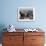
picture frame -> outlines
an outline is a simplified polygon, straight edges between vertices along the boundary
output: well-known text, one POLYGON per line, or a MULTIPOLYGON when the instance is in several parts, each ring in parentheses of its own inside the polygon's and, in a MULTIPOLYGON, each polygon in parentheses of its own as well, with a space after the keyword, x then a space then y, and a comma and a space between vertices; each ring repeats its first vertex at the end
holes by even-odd
POLYGON ((31 7, 19 7, 18 10, 17 15, 18 13, 17 19, 18 17, 18 21, 35 21, 35 8, 31 7))

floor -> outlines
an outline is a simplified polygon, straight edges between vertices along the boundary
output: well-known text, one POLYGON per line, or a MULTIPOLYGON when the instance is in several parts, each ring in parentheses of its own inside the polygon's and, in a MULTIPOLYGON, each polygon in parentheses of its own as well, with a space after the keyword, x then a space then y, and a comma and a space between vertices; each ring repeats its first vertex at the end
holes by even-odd
POLYGON ((2 46, 2 44, 0 44, 0 46, 2 46))

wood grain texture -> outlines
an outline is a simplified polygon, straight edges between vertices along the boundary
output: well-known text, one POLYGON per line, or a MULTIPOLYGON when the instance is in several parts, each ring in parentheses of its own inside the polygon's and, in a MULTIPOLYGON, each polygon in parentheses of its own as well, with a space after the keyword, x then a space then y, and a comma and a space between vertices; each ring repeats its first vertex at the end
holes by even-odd
POLYGON ((45 42, 44 38, 45 39, 44 35, 45 37, 44 33, 45 34, 44 32, 3 32, 3 40, 2 45, 5 46, 44 46, 44 40, 45 42))
POLYGON ((17 32, 13 33, 9 32, 10 33, 5 32, 7 33, 4 33, 3 40, 3 46, 23 46, 23 33, 18 33, 20 32, 16 33, 17 32))
POLYGON ((44 46, 44 32, 26 32, 28 33, 24 33, 24 46, 44 46))

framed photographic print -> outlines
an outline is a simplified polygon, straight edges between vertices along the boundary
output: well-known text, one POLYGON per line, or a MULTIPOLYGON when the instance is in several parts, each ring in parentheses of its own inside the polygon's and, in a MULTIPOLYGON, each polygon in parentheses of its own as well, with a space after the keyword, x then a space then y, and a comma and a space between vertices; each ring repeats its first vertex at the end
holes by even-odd
POLYGON ((17 12, 18 16, 16 17, 18 17, 18 21, 34 21, 35 19, 35 8, 29 7, 19 7, 18 10, 18 14, 17 12))

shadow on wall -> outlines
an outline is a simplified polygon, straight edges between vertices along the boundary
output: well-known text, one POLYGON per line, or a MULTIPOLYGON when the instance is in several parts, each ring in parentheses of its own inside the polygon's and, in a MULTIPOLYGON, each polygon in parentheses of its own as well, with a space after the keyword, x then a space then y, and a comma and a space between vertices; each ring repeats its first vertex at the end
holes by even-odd
POLYGON ((7 31, 3 29, 7 27, 3 24, 0 24, 0 43, 2 43, 2 36, 4 35, 1 33, 7 31))

